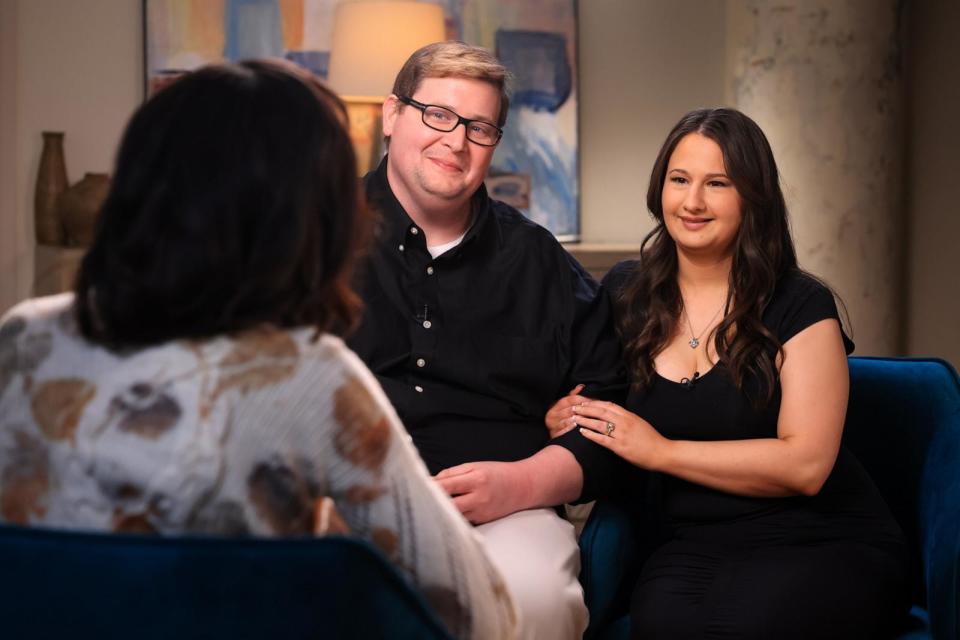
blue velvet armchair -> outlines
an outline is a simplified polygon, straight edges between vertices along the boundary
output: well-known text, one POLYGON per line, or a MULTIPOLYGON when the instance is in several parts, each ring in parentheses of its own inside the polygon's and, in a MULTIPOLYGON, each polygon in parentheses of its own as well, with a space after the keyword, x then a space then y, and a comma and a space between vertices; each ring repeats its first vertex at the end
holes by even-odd
MULTIPOLYGON (((898 640, 955 640, 960 637, 960 381, 955 370, 945 361, 934 359, 881 358, 850 357, 851 389, 844 440, 871 475, 903 529, 914 555, 916 582, 913 589, 913 608, 897 635, 898 640)), ((629 637, 628 602, 639 568, 652 542, 649 537, 655 515, 636 510, 635 506, 598 501, 581 534, 582 580, 591 620, 585 639, 621 640, 629 637)))
POLYGON ((391 638, 449 640, 448 634, 421 598, 371 545, 349 538, 293 539, 246 539, 174 538, 74 533, 0 526, 0 636, 10 639, 84 638, 193 639, 296 639, 319 638, 369 639, 391 638))

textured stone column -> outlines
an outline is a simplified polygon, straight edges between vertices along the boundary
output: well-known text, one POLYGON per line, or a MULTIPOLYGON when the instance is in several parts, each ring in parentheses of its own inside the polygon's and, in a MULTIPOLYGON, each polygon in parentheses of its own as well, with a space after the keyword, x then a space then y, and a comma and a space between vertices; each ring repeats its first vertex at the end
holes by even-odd
POLYGON ((729 101, 757 121, 769 138, 780 169, 801 266, 826 280, 840 295, 848 307, 858 354, 887 355, 899 353, 902 347, 904 250, 903 225, 903 119, 898 0, 732 0, 727 3, 728 66, 730 73, 729 101))

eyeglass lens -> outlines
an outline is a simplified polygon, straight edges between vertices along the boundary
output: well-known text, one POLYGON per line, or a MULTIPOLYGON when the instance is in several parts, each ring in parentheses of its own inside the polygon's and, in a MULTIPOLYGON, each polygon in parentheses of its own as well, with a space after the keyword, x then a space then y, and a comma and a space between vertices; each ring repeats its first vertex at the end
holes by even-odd
POLYGON ((462 119, 454 112, 442 107, 434 106, 428 106, 422 110, 423 123, 436 130, 447 132, 452 131, 459 125, 461 120, 465 121, 466 137, 473 142, 484 145, 491 145, 496 143, 499 137, 497 128, 490 124, 479 121, 469 121, 462 119))

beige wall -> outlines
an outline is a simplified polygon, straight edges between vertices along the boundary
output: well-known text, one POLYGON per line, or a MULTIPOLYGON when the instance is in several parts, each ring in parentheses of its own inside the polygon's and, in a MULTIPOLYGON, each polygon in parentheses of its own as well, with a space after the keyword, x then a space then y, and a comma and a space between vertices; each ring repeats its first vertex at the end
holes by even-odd
POLYGON ((778 164, 799 264, 830 284, 844 301, 851 321, 846 327, 856 343, 858 355, 892 355, 903 348, 903 275, 905 271, 903 231, 904 144, 903 84, 900 63, 898 0, 754 0, 728 5, 727 75, 734 104, 757 122, 769 140, 778 164))
POLYGON ((725 5, 723 0, 590 0, 579 4, 580 32, 580 56, 579 60, 582 235, 584 242, 639 242, 653 226, 645 205, 647 182, 655 157, 668 132, 684 113, 695 108, 721 105, 724 100, 725 5))
POLYGON ((17 105, 15 87, 18 67, 17 52, 17 3, 6 0, 0 0, 0 313, 25 294, 26 290, 20 286, 23 266, 27 261, 27 245, 21 216, 17 214, 18 193, 17 174, 17 105))
POLYGON ((929 0, 912 2, 909 29, 911 46, 908 50, 909 69, 912 77, 908 89, 908 195, 909 235, 907 289, 907 353, 919 355, 933 355, 944 357, 960 368, 960 199, 957 188, 960 177, 960 127, 957 122, 960 111, 960 49, 957 45, 957 28, 960 23, 960 2, 934 2, 929 0))
MULTIPOLYGON (((13 179, 8 165, 1 164, 3 196, 0 200, 0 218, 5 233, 10 229, 16 238, 16 273, 7 270, 7 239, 3 245, 3 270, 0 274, 0 308, 5 309, 15 300, 29 295, 35 277, 32 258, 33 232, 33 189, 41 148, 41 130, 65 131, 65 153, 69 181, 76 182, 87 172, 111 172, 114 150, 125 122, 142 97, 142 38, 140 2, 125 0, 87 0, 67 2, 56 0, 2 0, 4 17, 13 13, 15 74, 0 76, 3 103, 13 102, 11 112, 0 112, 0 133, 15 132, 9 139, 4 135, 4 158, 12 151, 13 179), (12 178, 15 182, 12 197, 7 187, 12 178)), ((3 53, 11 46, 4 36, 3 53)))

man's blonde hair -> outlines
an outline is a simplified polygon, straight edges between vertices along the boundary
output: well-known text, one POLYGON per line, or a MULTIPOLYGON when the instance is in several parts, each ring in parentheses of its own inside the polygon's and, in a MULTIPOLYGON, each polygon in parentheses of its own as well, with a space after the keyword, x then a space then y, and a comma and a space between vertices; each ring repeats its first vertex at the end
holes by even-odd
POLYGON ((509 106, 509 84, 512 78, 510 73, 488 49, 471 45, 458 41, 446 41, 427 45, 414 52, 405 63, 396 77, 392 92, 396 96, 412 97, 424 78, 437 78, 454 77, 476 79, 489 83, 500 92, 500 108, 496 123, 500 128, 505 124, 509 106))

